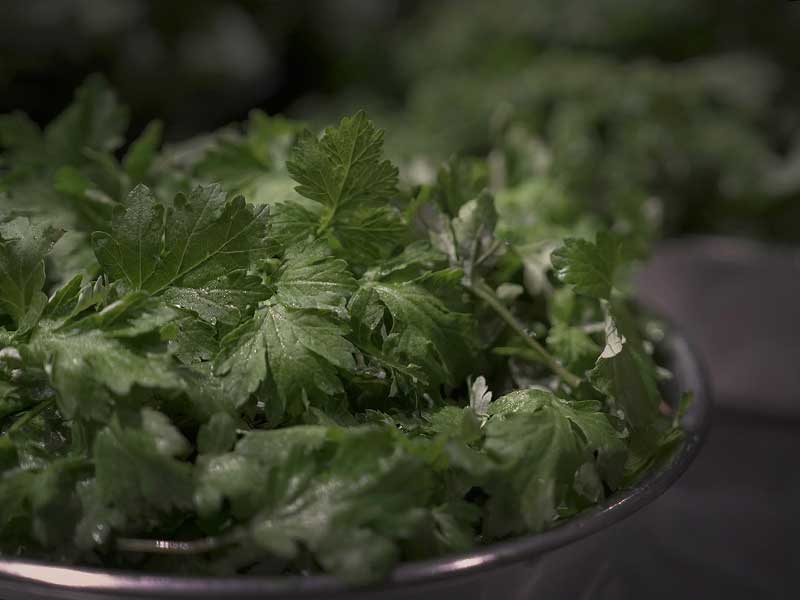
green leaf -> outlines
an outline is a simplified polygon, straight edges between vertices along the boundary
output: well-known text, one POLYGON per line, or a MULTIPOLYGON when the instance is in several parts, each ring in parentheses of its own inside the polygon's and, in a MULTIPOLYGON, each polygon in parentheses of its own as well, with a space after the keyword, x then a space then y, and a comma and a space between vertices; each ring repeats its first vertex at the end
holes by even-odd
POLYGON ((127 426, 115 420, 97 434, 94 446, 96 486, 101 500, 106 504, 124 509, 127 514, 137 517, 181 508, 187 509, 192 507, 193 490, 192 469, 191 465, 178 459, 190 452, 190 446, 180 432, 172 426, 164 415, 150 409, 142 409, 139 426, 127 426))
POLYGON ((477 259, 487 251, 494 240, 494 231, 497 221, 497 214, 495 209, 493 197, 488 192, 484 191, 475 198, 467 202, 460 207, 458 214, 451 222, 457 254, 460 260, 457 266, 462 267, 467 275, 471 274, 477 259))
POLYGON ((537 390, 520 390, 498 399, 490 405, 491 416, 485 427, 484 451, 498 463, 500 476, 489 487, 493 512, 485 526, 490 537, 500 536, 517 531, 545 529, 554 522, 565 505, 569 506, 571 494, 582 491, 580 486, 576 487, 576 475, 583 464, 594 465, 594 452, 598 454, 598 462, 611 487, 619 484, 626 455, 625 446, 597 402, 567 403, 548 392, 537 390))
POLYGON ((162 413, 145 407, 141 412, 141 426, 142 430, 154 438, 156 450, 161 454, 173 457, 185 458, 192 453, 192 446, 179 430, 173 426, 168 417, 162 413))
POLYGON ((609 307, 606 322, 606 345, 594 368, 589 374, 589 381, 600 392, 607 396, 614 410, 621 411, 622 415, 630 424, 634 430, 646 431, 658 417, 658 407, 661 401, 655 366, 650 356, 645 352, 632 320, 622 305, 614 304, 609 307))
POLYGON ((333 248, 352 263, 360 265, 369 264, 391 253, 408 234, 408 228, 399 211, 391 205, 375 206, 357 206, 340 208, 330 225, 332 232, 330 239, 333 248))
POLYGON ((198 464, 195 503, 201 515, 209 516, 221 509, 224 500, 230 502, 234 514, 241 518, 250 518, 262 509, 271 491, 268 485, 268 479, 272 470, 286 464, 296 453, 309 457, 326 443, 329 433, 328 428, 319 426, 293 426, 267 431, 250 431, 237 443, 234 451, 204 458, 198 464))
POLYGON ((267 431, 250 431, 242 438, 236 446, 236 453, 256 458, 263 464, 277 466, 288 460, 292 451, 300 449, 306 453, 319 448, 326 442, 330 430, 326 427, 315 425, 301 425, 267 431))
POLYGON ((282 207, 278 228, 296 240, 321 237, 325 233, 336 249, 345 253, 349 259, 359 262, 377 256, 384 256, 393 250, 404 231, 402 215, 389 202, 397 193, 398 170, 388 160, 382 160, 383 134, 368 120, 362 111, 353 116, 343 119, 337 128, 328 128, 320 138, 307 131, 300 135, 287 166, 290 175, 299 184, 296 190, 300 195, 311 201, 310 205, 294 202, 282 207))
POLYGON ((110 394, 128 395, 135 385, 151 388, 182 389, 184 384, 175 372, 170 357, 159 354, 143 354, 134 351, 119 341, 105 336, 101 333, 88 333, 76 335, 56 336, 46 340, 37 340, 37 350, 45 352, 52 370, 52 384, 59 394, 59 405, 67 418, 78 416, 100 420, 106 420, 111 400, 110 394))
POLYGON ((31 543, 53 550, 69 553, 69 540, 74 530, 75 519, 80 515, 80 506, 75 490, 76 481, 88 475, 87 465, 83 460, 74 458, 62 458, 38 469, 17 469, 5 472, 0 477, 0 504, 4 507, 0 514, 0 546, 6 551, 15 547, 25 547, 31 543))
POLYGON ((10 315, 19 326, 25 319, 35 321, 41 313, 47 300, 42 291, 45 280, 45 269, 44 258, 64 232, 53 227, 33 224, 25 217, 19 217, 11 221, 0 224, 0 312, 10 315))
POLYGON ((285 202, 277 204, 271 208, 271 218, 272 232, 274 239, 284 246, 289 247, 296 244, 305 244, 313 242, 316 238, 316 228, 323 217, 324 207, 320 204, 302 199, 299 201, 285 202))
POLYGON ((208 422, 202 426, 198 434, 198 451, 204 454, 221 454, 230 450, 236 441, 236 424, 233 418, 226 413, 215 413, 208 422))
POLYGON ((22 208, 25 214, 37 214, 42 220, 55 226, 82 230, 103 227, 110 217, 111 209, 115 201, 120 198, 126 188, 124 175, 112 153, 123 143, 128 119, 126 109, 118 104, 116 97, 100 77, 92 77, 77 91, 74 103, 46 127, 43 134, 30 123, 16 115, 0 118, 0 145, 8 145, 0 160, 9 162, 0 179, 0 188, 8 190, 17 210, 22 208))
POLYGON ((185 315, 166 326, 160 331, 161 337, 168 340, 168 349, 183 365, 207 366, 219 352, 219 341, 216 328, 208 322, 196 318, 192 315, 185 315))
MULTIPOLYGON (((53 174, 53 188, 59 195, 59 201, 68 203, 70 210, 74 211, 77 222, 74 226, 83 229, 91 229, 107 226, 115 203, 114 199, 121 193, 121 185, 117 182, 110 193, 102 190, 90 177, 86 169, 70 166, 62 166, 53 174)), ((109 165, 109 170, 115 171, 108 177, 117 179, 116 164, 109 165)))
POLYGON ((551 410, 544 409, 536 412, 526 412, 504 420, 491 420, 486 427, 486 452, 501 464, 503 481, 496 486, 490 486, 491 505, 489 518, 484 525, 487 534, 491 537, 496 537, 527 530, 540 531, 551 525, 558 518, 558 506, 564 500, 571 485, 571 478, 582 462, 580 446, 569 422, 551 410), (524 456, 537 457, 523 466, 524 456))
POLYGON ((418 240, 405 247, 400 253, 393 257, 382 261, 370 269, 363 277, 368 280, 409 281, 420 277, 431 272, 438 271, 447 265, 447 257, 439 251, 435 249, 426 241, 418 240))
POLYGON ((109 337, 122 338, 132 338, 154 332, 176 318, 177 312, 142 291, 130 293, 115 300, 98 311, 78 318, 69 319, 59 325, 57 331, 73 333, 81 332, 92 333, 101 331, 109 337))
POLYGON ((276 301, 290 308, 303 308, 330 311, 341 317, 346 316, 345 305, 356 284, 345 261, 332 258, 329 251, 324 245, 316 244, 309 246, 297 246, 290 251, 276 279, 276 301))
POLYGON ((167 212, 146 187, 138 186, 129 195, 125 206, 115 210, 110 232, 96 232, 92 238, 98 260, 110 278, 125 281, 130 288, 159 293, 171 286, 186 287, 199 287, 234 270, 247 268, 254 257, 268 254, 267 229, 267 208, 251 208, 241 197, 228 200, 218 186, 196 188, 188 197, 179 194, 167 212))
POLYGON ((362 111, 351 117, 342 119, 338 127, 326 129, 321 139, 307 131, 302 134, 287 164, 290 175, 300 184, 297 188, 298 193, 327 207, 332 215, 340 208, 366 203, 373 203, 390 199, 396 192, 398 171, 388 160, 382 160, 383 133, 375 128, 362 111))
POLYGON ((281 556, 295 556, 301 542, 335 573, 354 582, 370 581, 381 577, 396 559, 398 549, 393 539, 409 537, 426 521, 426 511, 422 510, 432 491, 430 474, 420 462, 394 446, 391 434, 384 429, 364 427, 333 433, 331 458, 325 460, 296 451, 270 474, 266 505, 254 521, 254 540, 266 549, 281 556), (344 556, 338 556, 340 549, 337 540, 344 540, 344 556))
POLYGON ((31 373, 20 382, 19 391, 24 392, 30 402, 29 406, 21 407, 26 412, 20 412, 6 431, 4 436, 13 444, 16 461, 14 465, 26 469, 42 469, 52 462, 68 456, 71 449, 70 428, 53 402, 54 394, 37 375, 31 373))
POLYGON ((234 406, 242 406, 264 381, 273 393, 269 401, 268 412, 279 418, 288 408, 291 414, 301 410, 304 396, 341 394, 344 390, 338 375, 339 369, 350 370, 355 368, 353 345, 344 338, 347 329, 344 324, 311 310, 296 310, 277 303, 259 309, 253 318, 229 334, 223 341, 223 350, 216 364, 216 373, 223 378, 223 385, 234 406))
POLYGON ((117 532, 124 530, 127 523, 127 516, 122 508, 113 506, 106 503, 100 493, 96 478, 81 483, 76 487, 82 507, 82 516, 75 528, 73 539, 76 547, 84 551, 91 551, 106 546, 111 537, 117 532))
POLYGON ((449 552, 464 552, 476 547, 476 526, 480 519, 480 512, 475 505, 464 501, 457 501, 436 507, 433 511, 433 516, 435 527, 435 536, 439 546, 449 552))
POLYGON ((451 440, 456 440, 468 444, 477 442, 481 436, 479 419, 475 412, 467 407, 445 406, 436 411, 425 415, 427 423, 425 428, 428 432, 444 436, 451 440))
POLYGON ((547 345, 555 355, 567 368, 576 372, 583 372, 591 367, 602 350, 591 338, 588 334, 578 327, 569 326, 558 321, 548 330, 547 345))
POLYGON ((49 317, 55 319, 68 316, 74 309, 78 305, 77 301, 82 288, 83 277, 80 275, 76 275, 59 289, 49 298, 47 306, 44 313, 44 317, 49 317))
POLYGON ((0 380, 0 419, 9 416, 26 408, 31 404, 29 401, 20 399, 16 387, 9 382, 0 380))
POLYGON ((198 287, 168 287, 162 295, 164 301, 179 308, 195 312, 203 320, 212 324, 220 323, 229 327, 234 327, 255 309, 258 304, 271 296, 271 289, 263 283, 260 277, 247 274, 243 269, 221 276, 198 287))
POLYGON ((576 292, 601 299, 609 299, 615 283, 614 278, 615 272, 622 259, 620 242, 611 234, 599 233, 594 243, 581 239, 571 238, 566 240, 561 248, 554 251, 551 258, 558 277, 564 282, 573 286, 576 292))
POLYGON ((577 401, 563 404, 559 407, 570 421, 579 428, 590 450, 597 454, 596 464, 599 474, 610 489, 615 490, 620 487, 628 453, 623 435, 615 429, 608 416, 602 409, 601 403, 593 401, 577 401))
POLYGON ((8 163, 18 169, 28 167, 41 161, 46 153, 41 130, 28 116, 20 112, 14 112, 6 115, 0 115, 0 144, 4 151, 4 159, 9 155, 13 159, 8 163))
POLYGON ((317 552, 321 564, 328 571, 338 574, 354 585, 372 582, 389 572, 391 568, 399 559, 400 552, 395 543, 391 540, 367 529, 353 529, 344 533, 338 533, 320 541, 317 547, 317 552))
POLYGON ((103 421, 108 418, 113 395, 124 396, 130 394, 134 386, 182 390, 185 384, 175 371, 176 364, 160 345, 142 347, 138 338, 149 336, 175 317, 174 312, 150 300, 146 294, 139 292, 127 296, 111 304, 101 311, 63 324, 58 328, 44 328, 35 330, 26 349, 30 361, 46 369, 53 387, 58 393, 60 407, 66 418, 81 417, 103 421))
POLYGON ((150 169, 157 155, 159 146, 162 140, 163 124, 159 121, 151 121, 137 140, 132 143, 122 162, 123 169, 133 183, 137 183, 142 182, 150 169))
POLYGON ((452 385, 463 379, 473 348, 474 323, 470 315, 449 310, 441 300, 420 285, 411 282, 397 283, 369 282, 364 285, 374 291, 381 303, 385 305, 393 319, 392 326, 385 344, 412 364, 419 365, 431 376, 431 380, 452 385))
POLYGON ((269 117, 257 110, 251 112, 244 136, 237 131, 227 130, 222 133, 196 166, 196 173, 204 181, 218 183, 228 192, 235 195, 243 195, 248 201, 260 205, 264 204, 273 205, 295 197, 292 187, 293 183, 287 172, 285 164, 291 148, 301 127, 298 123, 279 117, 269 117))
POLYGON ((484 190, 475 197, 461 204, 456 215, 452 218, 434 205, 423 206, 419 216, 422 223, 427 231, 432 246, 447 256, 451 267, 463 270, 463 283, 467 286, 473 285, 477 279, 476 267, 483 265, 485 271, 490 271, 495 264, 498 256, 503 253, 504 245, 493 237, 497 221, 497 215, 492 194, 484 190))
POLYGON ((111 226, 112 233, 96 232, 91 237, 97 259, 104 270, 111 280, 124 280, 132 290, 144 289, 145 284, 156 270, 163 243, 163 230, 164 210, 147 187, 139 185, 127 197, 124 206, 115 209, 111 226))
POLYGON ((83 161, 84 153, 87 149, 100 152, 111 152, 120 147, 124 140, 123 136, 128 124, 128 110, 119 104, 117 97, 102 77, 93 76, 77 89, 73 103, 46 128, 44 133, 48 151, 59 158, 63 164, 73 164, 83 161))
POLYGON ((435 184, 431 190, 431 199, 438 204, 445 213, 453 216, 458 215, 459 211, 463 205, 477 197, 489 185, 487 168, 484 162, 462 157, 453 157, 439 168, 435 184))
POLYGON ((239 194, 246 194, 259 179, 269 173, 270 165, 269 161, 255 155, 247 143, 237 139, 232 140, 222 139, 213 147, 209 151, 197 165, 197 171, 200 177, 206 180, 220 183, 226 190, 239 194))
POLYGON ((237 269, 247 268, 255 257, 267 256, 271 248, 267 238, 267 209, 248 206, 241 197, 227 201, 217 186, 205 188, 198 188, 188 196, 177 195, 167 216, 165 231, 165 251, 156 274, 148 284, 149 288, 158 291, 175 284, 191 287, 197 287, 237 269))

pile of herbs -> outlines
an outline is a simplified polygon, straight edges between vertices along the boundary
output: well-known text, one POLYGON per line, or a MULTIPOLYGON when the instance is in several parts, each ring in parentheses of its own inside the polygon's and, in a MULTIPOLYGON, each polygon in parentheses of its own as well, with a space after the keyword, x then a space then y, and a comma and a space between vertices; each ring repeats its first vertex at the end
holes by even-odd
POLYGON ((181 573, 334 573, 354 582, 378 579, 400 561, 437 556, 556 526, 651 470, 681 438, 676 418, 666 410, 657 385, 667 375, 651 358, 660 331, 631 309, 623 280, 633 261, 642 255, 648 241, 625 212, 604 217, 581 214, 567 204, 520 205, 508 189, 496 201, 486 187, 486 164, 451 160, 429 184, 400 189, 397 168, 382 157, 383 134, 360 112, 317 135, 290 121, 254 113, 247 124, 163 149, 158 122, 126 145, 127 112, 100 78, 79 88, 74 103, 42 131, 19 112, 0 118, 0 542, 3 556, 181 573))
POLYGON ((723 14, 709 1, 665 0, 655 9, 637 0, 600 0, 590 3, 572 0, 498 0, 492 3, 458 0, 421 3, 408 22, 397 25, 378 64, 334 98, 299 104, 309 118, 362 105, 387 129, 387 147, 391 157, 438 160, 455 152, 497 158, 497 184, 512 182, 532 168, 553 179, 583 203, 582 211, 612 210, 619 201, 643 203, 658 197, 664 212, 662 231, 668 236, 711 233, 800 242, 800 198, 800 130, 796 113, 800 88, 793 35, 800 13, 792 6, 766 12, 745 4, 723 14), (374 80, 390 79, 381 89, 374 80), (737 27, 745 22, 762 26, 737 27))

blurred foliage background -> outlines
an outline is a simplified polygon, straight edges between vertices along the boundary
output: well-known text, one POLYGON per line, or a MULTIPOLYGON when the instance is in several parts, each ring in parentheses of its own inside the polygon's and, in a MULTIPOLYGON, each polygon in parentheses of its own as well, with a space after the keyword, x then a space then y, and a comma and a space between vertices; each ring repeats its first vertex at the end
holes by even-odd
POLYGON ((575 199, 569 206, 616 212, 629 205, 661 207, 657 220, 664 234, 721 233, 796 242, 800 236, 800 3, 735 0, 566 0, 420 1, 320 0, 315 2, 104 0, 1 2, 0 39, 0 113, 22 108, 40 124, 49 122, 70 100, 74 90, 89 73, 102 72, 131 107, 133 137, 154 117, 166 121, 166 140, 175 141, 245 119, 251 107, 296 117, 324 126, 362 106, 387 130, 391 152, 412 184, 431 180, 438 162, 456 153, 486 159, 485 178, 495 190, 504 190, 507 203, 557 210, 560 197, 575 199))

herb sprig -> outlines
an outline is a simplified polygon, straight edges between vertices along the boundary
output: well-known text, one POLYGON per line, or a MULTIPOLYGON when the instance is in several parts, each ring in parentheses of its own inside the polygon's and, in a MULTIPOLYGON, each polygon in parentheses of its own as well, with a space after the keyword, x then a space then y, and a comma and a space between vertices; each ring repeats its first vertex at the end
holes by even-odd
POLYGON ((360 112, 319 135, 255 112, 243 134, 229 130, 196 147, 159 150, 159 126, 153 126, 117 161, 126 112, 101 80, 93 79, 77 94, 76 103, 41 134, 20 115, 1 120, 3 215, 0 227, 0 548, 3 553, 70 562, 183 572, 331 572, 356 582, 378 579, 399 562, 460 551, 512 535, 549 529, 635 479, 681 436, 675 421, 663 416, 651 341, 624 294, 625 240, 594 225, 557 223, 534 254, 530 228, 498 210, 493 195, 457 161, 444 167, 435 181, 412 190, 398 187, 398 169, 382 156, 383 134, 360 112))

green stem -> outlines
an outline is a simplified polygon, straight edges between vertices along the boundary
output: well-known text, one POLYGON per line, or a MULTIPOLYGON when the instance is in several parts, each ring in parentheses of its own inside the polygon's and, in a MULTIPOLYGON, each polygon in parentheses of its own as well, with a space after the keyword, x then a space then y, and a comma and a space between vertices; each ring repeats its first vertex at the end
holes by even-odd
POLYGON ((491 307, 523 340, 526 344, 540 355, 549 368, 569 386, 576 389, 581 384, 581 379, 563 367, 559 361, 554 357, 533 337, 528 333, 523 325, 497 297, 493 290, 482 280, 476 280, 471 286, 466 286, 468 290, 491 307))
POLYGON ((474 262, 474 267, 477 267, 487 260, 505 244, 500 240, 494 240, 490 247, 474 262))
POLYGON ((18 419, 6 430, 5 435, 7 435, 19 429, 32 419, 39 415, 42 412, 55 403, 55 398, 50 398, 39 403, 26 412, 23 416, 18 419))
POLYGON ((332 223, 337 210, 337 206, 333 206, 323 217, 316 231, 316 235, 319 236, 323 235, 330 227, 332 223))

